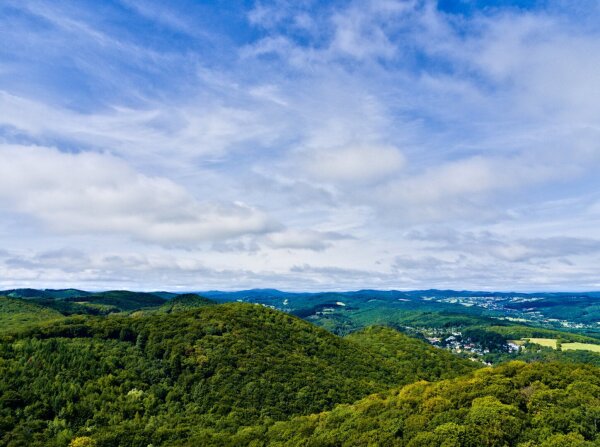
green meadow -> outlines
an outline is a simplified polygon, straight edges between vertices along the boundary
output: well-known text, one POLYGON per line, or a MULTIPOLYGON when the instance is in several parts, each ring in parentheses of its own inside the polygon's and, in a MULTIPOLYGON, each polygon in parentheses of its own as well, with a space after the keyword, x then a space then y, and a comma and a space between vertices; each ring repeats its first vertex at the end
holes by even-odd
MULTIPOLYGON (((600 353, 600 345, 590 343, 573 342, 569 343, 561 343, 561 350, 586 350, 600 353)), ((555 349, 557 349, 557 344, 558 340, 554 339, 546 338, 530 338, 528 339, 523 339, 523 341, 528 341, 528 342, 555 349)))
POLYGON ((600 345, 587 343, 563 343, 561 346, 562 350, 587 350, 600 353, 600 345))

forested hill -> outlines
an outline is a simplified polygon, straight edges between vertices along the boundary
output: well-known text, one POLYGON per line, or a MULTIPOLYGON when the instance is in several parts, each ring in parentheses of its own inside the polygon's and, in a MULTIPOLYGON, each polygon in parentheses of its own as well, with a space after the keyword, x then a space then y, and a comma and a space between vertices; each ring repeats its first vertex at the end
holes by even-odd
POLYGON ((420 379, 432 380, 455 377, 458 372, 465 374, 471 371, 476 367, 472 362, 466 361, 458 362, 458 358, 448 351, 434 347, 422 341, 405 335, 389 327, 373 326, 348 335, 345 338, 386 358, 394 360, 402 371, 411 371, 410 376, 420 379))
POLYGON ((195 294, 182 294, 174 297, 170 299, 159 307, 158 311, 168 313, 175 312, 192 309, 209 305, 217 304, 215 302, 207 298, 205 298, 195 294))
POLYGON ((528 447, 591 447, 600 445, 600 369, 589 365, 574 366, 569 364, 513 362, 493 369, 487 368, 476 372, 473 376, 435 383, 420 382, 382 394, 370 396, 352 405, 340 405, 330 412, 321 413, 274 424, 267 432, 260 428, 239 435, 233 442, 239 445, 268 446, 334 446, 353 447, 366 446, 447 447, 503 447, 507 446, 528 447))
POLYGON ((0 331, 13 330, 43 321, 52 320, 63 318, 63 315, 56 310, 17 298, 9 298, 4 296, 0 296, 0 331))
MULTIPOLYGON (((537 447, 590 447, 600 445, 600 368, 580 363, 585 356, 530 347, 523 359, 560 360, 530 363, 515 362, 485 369, 480 362, 467 360, 389 327, 370 326, 341 337, 300 318, 262 305, 245 303, 219 304, 194 294, 166 296, 121 291, 83 294, 72 290, 57 292, 60 298, 35 296, 35 291, 25 290, 23 298, 0 296, 0 446, 108 447, 187 446, 272 446, 537 447), (40 305, 40 299, 67 310, 75 306, 102 310, 98 315, 63 315, 52 307, 40 305)), ((514 326, 486 326, 486 332, 515 338, 553 336, 556 330, 514 326)), ((560 340, 578 342, 595 341, 578 334, 563 333, 560 340)), ((438 325, 431 328, 433 335, 447 330, 438 325)), ((421 313, 418 322, 437 315, 421 313)))
POLYGON ((120 315, 101 317, 77 316, 32 326, 19 332, 3 335, 0 348, 0 445, 66 446, 73 442, 99 446, 189 445, 186 440, 197 439, 193 445, 229 445, 234 435, 247 426, 269 427, 274 421, 329 410, 339 403, 350 403, 370 394, 423 379, 432 380, 469 373, 476 365, 394 331, 378 339, 376 350, 372 337, 361 343, 360 334, 344 339, 288 314, 252 304, 231 303, 165 313, 120 315), (418 361, 427 358, 424 369, 418 361))

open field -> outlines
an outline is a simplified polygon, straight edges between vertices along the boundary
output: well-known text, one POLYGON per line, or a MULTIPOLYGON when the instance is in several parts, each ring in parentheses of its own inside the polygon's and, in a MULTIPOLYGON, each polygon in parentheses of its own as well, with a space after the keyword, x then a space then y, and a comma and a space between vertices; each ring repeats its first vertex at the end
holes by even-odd
POLYGON ((542 346, 549 347, 556 349, 557 347, 557 340, 555 339, 543 338, 529 338, 524 340, 531 342, 529 343, 534 343, 542 346))
POLYGON ((600 345, 585 343, 563 343, 561 346, 563 351, 564 350, 587 350, 600 353, 600 345))
MULTIPOLYGON (((596 344, 576 342, 570 343, 561 343, 561 350, 586 350, 600 353, 600 345, 596 344)), ((557 340, 548 338, 530 338, 521 340, 528 341, 542 346, 549 347, 556 349, 557 347, 557 340)))

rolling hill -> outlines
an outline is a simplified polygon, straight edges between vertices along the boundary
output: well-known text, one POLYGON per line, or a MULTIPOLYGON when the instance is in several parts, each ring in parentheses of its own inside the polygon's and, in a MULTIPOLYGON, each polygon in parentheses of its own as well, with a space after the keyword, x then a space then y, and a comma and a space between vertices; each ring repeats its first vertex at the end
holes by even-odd
POLYGON ((240 433, 233 441, 236 445, 271 446, 327 446, 358 447, 362 446, 451 447, 501 447, 505 446, 540 447, 594 447, 600 440, 600 369, 587 365, 574 366, 560 363, 536 363, 512 362, 493 369, 487 368, 465 377, 434 383, 419 382, 381 394, 370 396, 351 405, 339 405, 332 411, 296 418, 275 424, 266 431, 261 428, 240 433))
POLYGON ((338 403, 349 403, 370 394, 425 378, 455 377, 476 367, 470 363, 400 334, 389 334, 393 347, 381 350, 372 349, 373 341, 360 342, 360 334, 346 340, 293 316, 258 305, 231 303, 161 314, 141 316, 71 317, 51 325, 33 326, 6 339, 0 345, 0 374, 5 379, 0 385, 0 411, 1 443, 9 445, 64 445, 76 436, 92 437, 97 446, 128 445, 169 445, 196 436, 221 444, 244 426, 269 425, 274 421, 331 409, 338 403), (423 372, 405 360, 412 355, 430 357, 432 368, 423 372), (401 353, 402 345, 412 352, 401 353))
POLYGON ((415 379, 412 381, 423 380, 433 381, 446 378, 456 377, 457 373, 466 374, 477 368, 476 364, 467 360, 461 360, 449 352, 432 346, 425 342, 408 336, 388 327, 372 326, 348 335, 344 338, 364 347, 378 354, 397 363, 399 368, 404 371, 410 371, 410 376, 415 379))
POLYGON ((11 331, 44 321, 48 321, 63 318, 63 315, 56 311, 18 298, 0 296, 0 332, 11 331))
POLYGON ((215 301, 203 297, 196 294, 180 294, 170 299, 159 307, 157 310, 165 313, 178 312, 216 304, 215 301))

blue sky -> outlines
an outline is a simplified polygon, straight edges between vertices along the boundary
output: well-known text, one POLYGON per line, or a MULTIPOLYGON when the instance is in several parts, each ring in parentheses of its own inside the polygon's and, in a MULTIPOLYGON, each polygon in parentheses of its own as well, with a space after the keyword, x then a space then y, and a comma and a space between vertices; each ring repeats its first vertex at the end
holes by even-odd
POLYGON ((273 287, 291 290, 455 288, 509 290, 600 290, 600 179, 600 7, 597 2, 525 1, 235 1, 7 1, 0 8, 0 287, 59 287, 191 290, 273 287))

